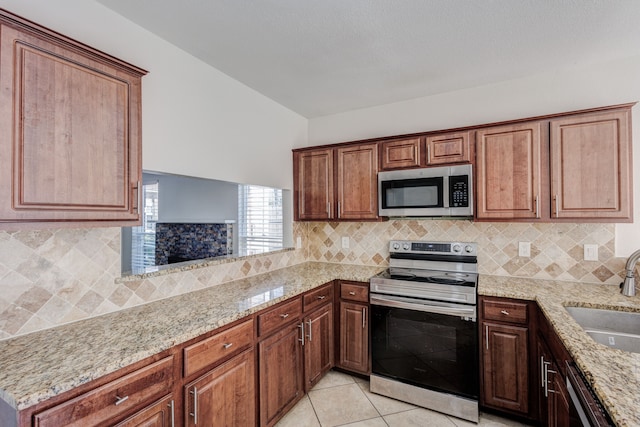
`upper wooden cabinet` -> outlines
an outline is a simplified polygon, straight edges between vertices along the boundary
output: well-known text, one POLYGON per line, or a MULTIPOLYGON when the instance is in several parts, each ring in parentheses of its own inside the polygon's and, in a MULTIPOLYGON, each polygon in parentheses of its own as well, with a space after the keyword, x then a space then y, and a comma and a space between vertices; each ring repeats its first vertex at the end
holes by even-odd
POLYGON ((141 78, 146 72, 58 34, 0 10, 0 156, 0 180, 5 184, 0 187, 0 224, 15 223, 77 223, 98 222, 112 225, 135 224, 140 220, 138 187, 141 180, 141 78))
POLYGON ((631 220, 632 216, 632 173, 630 109, 624 109, 606 112, 572 116, 550 121, 550 151, 552 207, 550 215, 554 218, 599 218, 631 220))
POLYGON ((454 133, 436 135, 432 135, 425 137, 425 149, 426 153, 425 157, 427 166, 457 163, 468 163, 472 161, 472 155, 473 151, 469 132, 460 132, 454 133))
POLYGON ((294 170, 295 200, 295 216, 297 220, 324 220, 332 218, 332 204, 334 200, 333 169, 333 150, 328 149, 294 153, 294 170))
POLYGON ((477 157, 476 161, 477 201, 476 217, 480 219, 490 219, 523 218, 534 219, 540 217, 540 206, 542 194, 542 148, 539 122, 527 122, 529 123, 500 126, 480 130, 476 132, 476 143, 477 157))
POLYGON ((632 162, 630 130, 631 126, 631 104, 577 114, 560 116, 545 120, 540 120, 481 129, 476 132, 476 151, 477 197, 476 218, 480 220, 564 220, 618 222, 632 221, 632 162))
POLYGON ((384 141, 380 143, 381 170, 390 170, 408 168, 415 168, 420 167, 421 159, 421 137, 415 137, 417 138, 384 141))
POLYGON ((402 139, 389 140, 380 142, 381 170, 407 169, 440 165, 473 162, 473 146, 470 131, 449 133, 402 139))
POLYGON ((304 151, 294 151, 294 211, 296 220, 364 220, 377 219, 377 178, 378 164, 377 143, 304 151))
POLYGON ((354 220, 365 219, 377 219, 377 176, 378 166, 377 144, 366 144, 339 148, 336 149, 337 167, 337 203, 336 210, 338 219, 350 219, 354 220))

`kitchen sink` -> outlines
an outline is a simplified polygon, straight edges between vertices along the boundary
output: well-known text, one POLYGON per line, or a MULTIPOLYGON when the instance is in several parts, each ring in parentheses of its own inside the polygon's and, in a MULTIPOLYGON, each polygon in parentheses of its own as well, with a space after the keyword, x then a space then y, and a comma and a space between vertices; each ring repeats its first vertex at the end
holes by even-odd
POLYGON ((634 312, 628 312, 613 310, 588 308, 584 307, 564 307, 568 312, 593 340, 609 347, 618 349, 629 352, 640 353, 640 313, 634 312))

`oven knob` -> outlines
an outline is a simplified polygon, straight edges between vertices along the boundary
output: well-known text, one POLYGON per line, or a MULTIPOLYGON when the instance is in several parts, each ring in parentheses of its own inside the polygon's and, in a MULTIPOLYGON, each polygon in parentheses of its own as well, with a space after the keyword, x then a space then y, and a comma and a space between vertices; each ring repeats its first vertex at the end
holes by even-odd
POLYGON ((399 250, 400 248, 400 244, 396 242, 397 243, 393 243, 393 249, 395 250, 399 250))
POLYGON ((470 245, 466 245, 465 248, 465 252, 469 253, 473 252, 473 247, 470 245))
POLYGON ((459 244, 455 244, 454 246, 453 244, 453 251, 456 252, 460 252, 462 249, 460 245, 459 244))
POLYGON ((408 243, 404 243, 403 245, 403 249, 407 251, 410 249, 410 244, 408 243))

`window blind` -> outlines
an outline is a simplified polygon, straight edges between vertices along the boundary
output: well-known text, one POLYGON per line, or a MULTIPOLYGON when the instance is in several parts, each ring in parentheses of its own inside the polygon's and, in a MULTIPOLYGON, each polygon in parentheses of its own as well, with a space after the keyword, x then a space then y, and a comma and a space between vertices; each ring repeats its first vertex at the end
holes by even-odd
POLYGON ((273 188, 251 185, 239 185, 238 245, 240 254, 249 255, 262 253, 283 248, 283 221, 282 190, 273 188))
POLYGON ((143 184, 142 189, 143 193, 142 198, 144 207, 141 226, 132 227, 132 269, 135 271, 146 267, 155 265, 155 240, 156 224, 158 220, 158 182, 143 184))

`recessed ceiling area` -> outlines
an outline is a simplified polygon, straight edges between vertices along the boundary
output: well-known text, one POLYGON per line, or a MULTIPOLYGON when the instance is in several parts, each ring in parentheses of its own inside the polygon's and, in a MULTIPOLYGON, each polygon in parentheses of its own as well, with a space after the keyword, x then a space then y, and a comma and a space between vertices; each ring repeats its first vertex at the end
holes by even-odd
POLYGON ((194 0, 179 2, 168 0, 97 0, 102 4, 244 84, 305 117, 311 118, 503 81, 554 70, 640 55, 640 1, 624 0, 329 0, 316 1, 294 0, 194 0))

